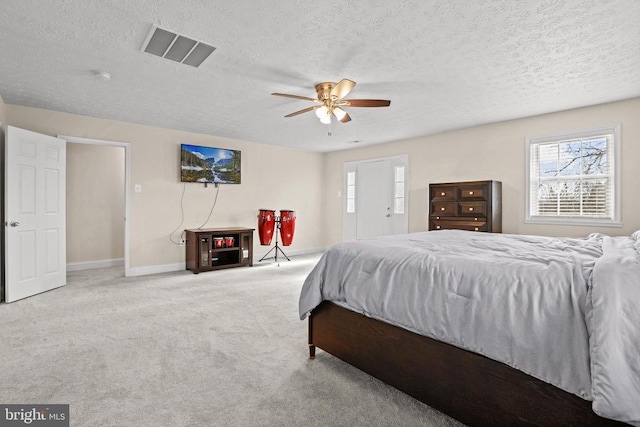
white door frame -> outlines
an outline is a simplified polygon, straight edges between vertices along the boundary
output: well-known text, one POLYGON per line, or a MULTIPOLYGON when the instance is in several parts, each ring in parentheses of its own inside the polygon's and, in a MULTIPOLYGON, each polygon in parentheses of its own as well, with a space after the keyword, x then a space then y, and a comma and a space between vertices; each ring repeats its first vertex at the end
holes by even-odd
POLYGON ((118 147, 124 148, 125 152, 125 189, 124 218, 125 222, 124 227, 125 231, 124 242, 124 253, 125 277, 130 277, 130 162, 131 158, 130 149, 130 143, 115 141, 59 135, 58 137, 72 143, 87 144, 118 147))
MULTIPOLYGON (((346 162, 343 165, 342 181, 343 179, 342 192, 343 224, 343 240, 352 240, 356 239, 356 232, 357 216, 358 212, 350 213, 347 210, 347 198, 348 194, 347 181, 346 177, 348 172, 357 171, 358 164, 390 160, 394 168, 397 166, 404 166, 405 170, 404 193, 404 215, 394 214, 394 234, 400 234, 408 232, 409 178, 409 160, 407 154, 393 156, 346 162)), ((355 196, 357 199, 357 190, 355 196)))

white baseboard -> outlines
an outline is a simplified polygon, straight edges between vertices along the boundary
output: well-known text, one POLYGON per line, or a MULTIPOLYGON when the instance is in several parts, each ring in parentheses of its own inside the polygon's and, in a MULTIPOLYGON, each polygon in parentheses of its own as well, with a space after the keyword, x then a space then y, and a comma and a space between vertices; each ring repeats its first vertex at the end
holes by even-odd
POLYGON ((186 262, 171 264, 160 265, 156 265, 137 267, 130 267, 128 277, 139 276, 154 274, 173 272, 186 270, 186 262))
MULTIPOLYGON (((173 272, 186 270, 186 262, 181 263, 135 267, 130 267, 128 277, 139 276, 154 274, 173 272)), ((283 247, 284 252, 290 257, 294 256, 305 255, 324 252, 327 247, 315 248, 311 248, 292 250, 288 250, 287 247, 283 247)), ((264 247, 264 250, 259 250, 257 254, 255 250, 253 255, 254 261, 254 265, 266 254, 270 248, 264 247)), ((270 255, 273 255, 273 251, 270 255)))
POLYGON ((92 269, 101 268, 116 267, 120 266, 124 267, 124 258, 114 259, 82 262, 68 263, 66 266, 66 271, 76 271, 92 269))

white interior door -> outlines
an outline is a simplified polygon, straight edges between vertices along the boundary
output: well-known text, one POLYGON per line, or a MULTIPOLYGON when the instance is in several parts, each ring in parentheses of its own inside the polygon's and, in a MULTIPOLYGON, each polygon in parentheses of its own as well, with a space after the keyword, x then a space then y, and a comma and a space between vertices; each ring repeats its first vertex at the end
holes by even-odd
POLYGON ((6 228, 5 239, 6 268, 5 295, 6 302, 10 302, 43 292, 66 284, 65 189, 66 141, 61 139, 9 126, 7 130, 6 150, 5 209, 6 228))
POLYGON ((357 214, 356 227, 356 239, 364 239, 379 236, 392 234, 393 184, 392 164, 389 159, 362 163, 357 166, 357 181, 356 192, 358 196, 356 200, 356 210, 357 214))

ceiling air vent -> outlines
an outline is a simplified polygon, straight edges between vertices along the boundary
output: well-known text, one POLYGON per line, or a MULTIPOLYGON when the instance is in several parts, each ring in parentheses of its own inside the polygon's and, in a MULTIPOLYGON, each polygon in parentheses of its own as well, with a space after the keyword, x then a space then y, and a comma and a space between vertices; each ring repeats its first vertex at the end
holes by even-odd
POLYGON ((158 27, 154 25, 151 30, 144 43, 142 49, 144 52, 195 67, 198 67, 216 48, 210 45, 158 27))

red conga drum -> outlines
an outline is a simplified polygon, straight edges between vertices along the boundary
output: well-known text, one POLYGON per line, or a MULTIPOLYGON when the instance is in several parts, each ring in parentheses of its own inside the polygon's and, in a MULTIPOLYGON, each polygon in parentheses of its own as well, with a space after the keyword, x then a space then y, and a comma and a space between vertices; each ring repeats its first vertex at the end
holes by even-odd
POLYGON ((275 224, 275 210, 261 209, 260 208, 258 216, 258 225, 259 237, 261 245, 270 245, 273 236, 275 224))
POLYGON ((294 210, 280 210, 280 219, 281 225, 280 232, 282 239, 282 244, 285 246, 289 246, 292 242, 295 230, 295 225, 296 219, 294 210))

